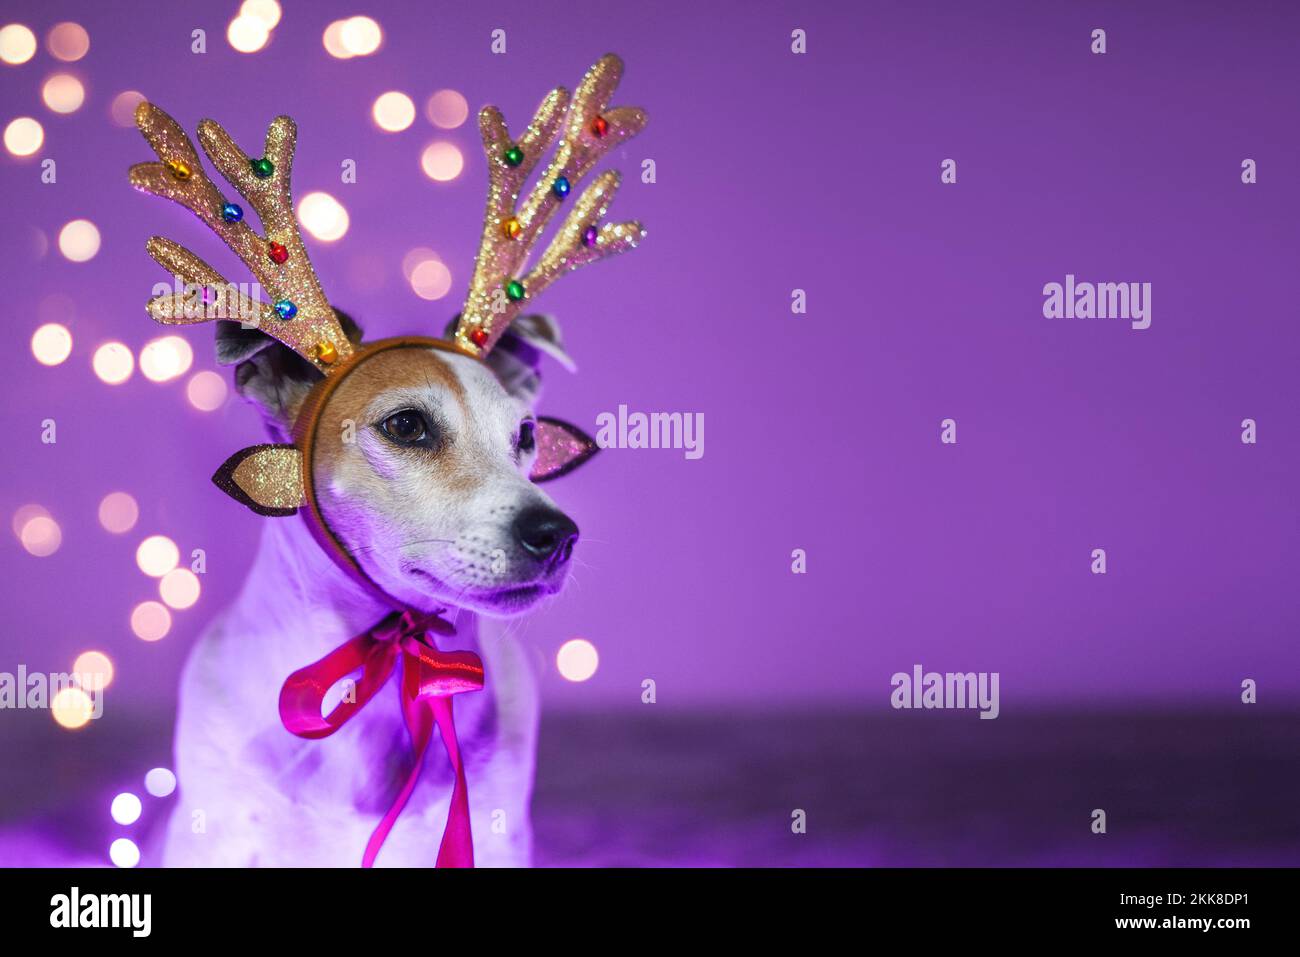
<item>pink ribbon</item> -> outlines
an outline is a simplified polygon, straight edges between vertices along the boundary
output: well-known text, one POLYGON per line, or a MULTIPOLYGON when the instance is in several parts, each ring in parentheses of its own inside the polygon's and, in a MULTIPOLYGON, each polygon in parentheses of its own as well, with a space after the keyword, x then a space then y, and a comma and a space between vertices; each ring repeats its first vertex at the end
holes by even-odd
POLYGON ((484 671, 480 657, 469 651, 440 652, 431 634, 455 635, 455 629, 437 614, 419 615, 409 611, 390 615, 366 633, 354 637, 318 661, 291 674, 282 685, 279 701, 280 718, 287 730, 303 738, 316 739, 332 735, 363 707, 389 679, 399 658, 403 662, 400 695, 403 716, 414 747, 414 763, 396 799, 370 837, 361 864, 370 867, 416 786, 435 724, 454 770, 455 780, 447 821, 436 861, 436 867, 473 867, 473 850, 466 780, 453 720, 452 695, 484 688, 484 671), (344 700, 325 716, 320 713, 325 696, 331 687, 360 668, 362 672, 352 700, 344 700))

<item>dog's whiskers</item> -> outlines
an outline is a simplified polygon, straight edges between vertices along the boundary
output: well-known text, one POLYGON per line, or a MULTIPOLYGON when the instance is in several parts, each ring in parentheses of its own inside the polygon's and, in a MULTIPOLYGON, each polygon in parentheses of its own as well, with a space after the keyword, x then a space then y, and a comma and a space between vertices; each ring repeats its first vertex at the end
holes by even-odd
MULTIPOLYGON (((398 550, 417 545, 426 544, 439 544, 454 545, 456 541, 444 539, 434 538, 432 539, 416 540, 403 543, 396 546, 392 546, 393 550, 398 550)), ((379 548, 385 548, 390 546, 384 545, 374 545, 370 546, 364 546, 354 547, 350 550, 357 552, 372 551, 379 548)))

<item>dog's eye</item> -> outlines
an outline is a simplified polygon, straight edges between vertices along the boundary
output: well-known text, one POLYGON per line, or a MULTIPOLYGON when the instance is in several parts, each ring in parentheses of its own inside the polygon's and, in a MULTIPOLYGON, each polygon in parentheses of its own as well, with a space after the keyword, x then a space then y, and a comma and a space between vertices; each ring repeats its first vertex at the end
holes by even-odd
POLYGON ((518 451, 525 453, 531 452, 535 446, 535 423, 532 421, 524 421, 520 425, 517 447, 518 451))
POLYGON ((380 430, 389 439, 400 445, 410 446, 427 444, 430 438, 430 430, 424 416, 416 410, 403 410, 391 415, 380 424, 380 430))

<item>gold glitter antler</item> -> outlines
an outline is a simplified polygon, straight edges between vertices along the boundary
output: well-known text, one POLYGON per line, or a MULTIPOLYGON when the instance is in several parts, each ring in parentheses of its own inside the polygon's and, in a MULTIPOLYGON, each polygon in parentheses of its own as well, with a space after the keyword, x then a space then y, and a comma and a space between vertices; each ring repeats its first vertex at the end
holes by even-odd
POLYGON ((197 256, 175 242, 156 236, 147 241, 147 252, 185 287, 185 291, 154 297, 146 307, 155 320, 169 324, 189 324, 214 319, 232 319, 258 328, 314 363, 324 373, 354 350, 324 294, 306 254, 295 219, 290 190, 290 180, 297 128, 288 116, 275 117, 268 129, 263 157, 252 160, 238 148, 220 125, 208 119, 199 123, 199 140, 214 166, 253 207, 267 235, 259 236, 245 219, 243 208, 227 200, 202 168, 193 144, 178 123, 156 106, 143 101, 136 109, 136 124, 161 161, 136 164, 130 171, 130 183, 137 189, 172 200, 191 210, 237 254, 269 296, 269 303, 243 293, 197 256))
POLYGON ((482 238, 468 295, 454 337, 472 355, 486 354, 522 308, 524 299, 535 297, 560 276, 579 267, 636 246, 646 233, 638 222, 600 224, 621 182, 617 171, 605 171, 586 187, 535 267, 525 276, 518 275, 547 221, 584 175, 612 148, 640 132, 647 120, 642 109, 628 107, 606 108, 622 74, 622 61, 612 54, 604 56, 587 71, 571 100, 565 88, 556 88, 543 100, 529 126, 517 140, 512 140, 499 109, 488 105, 479 113, 479 124, 489 169, 489 189, 482 238), (523 204, 518 205, 522 184, 563 129, 552 160, 523 204))

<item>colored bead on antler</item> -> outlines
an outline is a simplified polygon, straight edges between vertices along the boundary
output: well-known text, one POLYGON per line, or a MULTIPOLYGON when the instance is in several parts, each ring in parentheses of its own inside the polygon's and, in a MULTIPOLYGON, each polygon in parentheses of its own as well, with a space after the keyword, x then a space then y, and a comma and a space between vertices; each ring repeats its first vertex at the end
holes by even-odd
POLYGON ((615 55, 605 55, 587 71, 572 98, 564 88, 556 88, 543 100, 530 124, 517 139, 511 137, 499 109, 489 106, 479 113, 479 127, 488 161, 489 189, 481 242, 470 286, 454 339, 472 355, 486 355, 529 298, 533 299, 560 276, 579 267, 636 246, 646 233, 638 222, 601 224, 621 181, 617 171, 604 171, 574 200, 567 198, 581 178, 609 151, 642 130, 647 120, 643 110, 630 107, 607 107, 622 74, 622 61, 615 55), (573 207, 537 264, 525 275, 520 276, 531 249, 554 211, 568 202, 573 207), (525 181, 559 134, 559 141, 549 165, 521 205, 519 196, 525 181))
POLYGON ((197 153, 183 129, 164 111, 145 101, 136 108, 136 124, 160 159, 131 167, 130 183, 139 190, 173 200, 191 210, 231 248, 250 270, 262 292, 249 296, 189 250, 157 235, 147 240, 147 252, 182 284, 185 290, 155 297, 146 306, 153 319, 166 324, 190 324, 215 319, 231 319, 259 329, 297 352, 326 374, 354 351, 309 262, 294 214, 289 184, 297 130, 289 116, 276 117, 268 129, 263 156, 250 159, 218 124, 208 119, 199 124, 199 140, 214 167, 243 196, 256 213, 266 236, 257 235, 238 205, 228 200, 203 170, 197 153))

